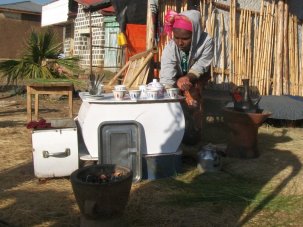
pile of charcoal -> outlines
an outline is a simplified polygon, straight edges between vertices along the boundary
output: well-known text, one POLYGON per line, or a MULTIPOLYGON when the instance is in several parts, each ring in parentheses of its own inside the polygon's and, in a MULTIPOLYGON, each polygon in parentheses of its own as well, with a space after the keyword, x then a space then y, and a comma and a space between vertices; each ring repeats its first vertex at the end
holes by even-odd
POLYGON ((88 174, 86 177, 82 178, 82 181, 86 183, 102 184, 107 183, 115 182, 119 181, 125 177, 125 173, 122 171, 116 170, 116 171, 109 173, 102 172, 97 174, 88 174))

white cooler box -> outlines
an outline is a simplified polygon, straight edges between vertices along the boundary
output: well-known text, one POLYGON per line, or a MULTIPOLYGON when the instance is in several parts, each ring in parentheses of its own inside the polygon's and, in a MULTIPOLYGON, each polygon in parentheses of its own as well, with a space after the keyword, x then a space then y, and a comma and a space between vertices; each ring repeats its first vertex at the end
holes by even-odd
POLYGON ((59 177, 68 176, 74 171, 79 168, 78 143, 78 139, 76 123, 73 119, 61 119, 57 120, 52 120, 50 121, 52 128, 38 129, 34 129, 32 132, 32 140, 33 154, 34 172, 36 177, 40 178, 59 177))

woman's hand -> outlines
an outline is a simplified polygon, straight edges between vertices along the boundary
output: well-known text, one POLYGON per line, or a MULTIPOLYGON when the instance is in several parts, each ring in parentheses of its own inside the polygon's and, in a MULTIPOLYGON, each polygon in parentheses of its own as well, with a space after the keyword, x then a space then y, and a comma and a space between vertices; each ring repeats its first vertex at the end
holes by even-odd
POLYGON ((191 89, 193 86, 193 84, 191 82, 189 77, 187 76, 183 76, 181 77, 177 80, 177 84, 178 88, 182 91, 186 91, 191 89))

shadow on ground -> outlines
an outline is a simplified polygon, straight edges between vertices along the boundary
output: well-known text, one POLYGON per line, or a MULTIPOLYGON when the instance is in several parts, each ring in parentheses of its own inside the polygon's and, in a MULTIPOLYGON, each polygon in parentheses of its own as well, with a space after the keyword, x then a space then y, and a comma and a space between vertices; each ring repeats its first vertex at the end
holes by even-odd
MULTIPOLYGON (((206 172, 201 174, 197 171, 196 164, 191 152, 191 157, 184 159, 184 173, 176 178, 162 179, 153 181, 136 188, 133 192, 125 214, 132 226, 241 226, 254 223, 259 226, 260 223, 272 223, 285 225, 283 218, 279 219, 279 213, 284 213, 286 206, 290 206, 281 193, 290 181, 298 174, 302 166, 300 160, 290 151, 276 149, 276 144, 292 141, 285 131, 281 135, 259 133, 261 156, 255 159, 223 158, 223 166, 221 172, 209 173, 206 172), (261 222, 257 224, 252 220, 262 212, 261 222), (277 182, 273 179, 286 171, 286 174, 277 182), (275 210, 271 207, 276 206, 275 210)), ((295 197, 290 203, 295 203, 295 197)))

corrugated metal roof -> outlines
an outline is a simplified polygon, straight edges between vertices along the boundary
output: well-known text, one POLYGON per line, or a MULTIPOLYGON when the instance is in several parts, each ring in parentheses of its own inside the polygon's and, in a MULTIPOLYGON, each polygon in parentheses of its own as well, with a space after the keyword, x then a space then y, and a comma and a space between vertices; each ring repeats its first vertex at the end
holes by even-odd
POLYGON ((35 13, 40 13, 41 15, 42 9, 42 5, 34 3, 35 2, 27 1, 22 1, 24 2, 19 2, 7 4, 0 5, 0 9, 5 9, 19 11, 23 11, 35 13))
POLYGON ((114 12, 114 8, 113 8, 110 0, 75 0, 75 1, 84 6, 84 10, 92 11, 96 11, 101 10, 107 8, 108 8, 107 11, 109 11, 104 13, 108 13, 113 14, 114 12))
POLYGON ((85 6, 89 6, 101 3, 105 0, 74 0, 77 2, 85 6))

